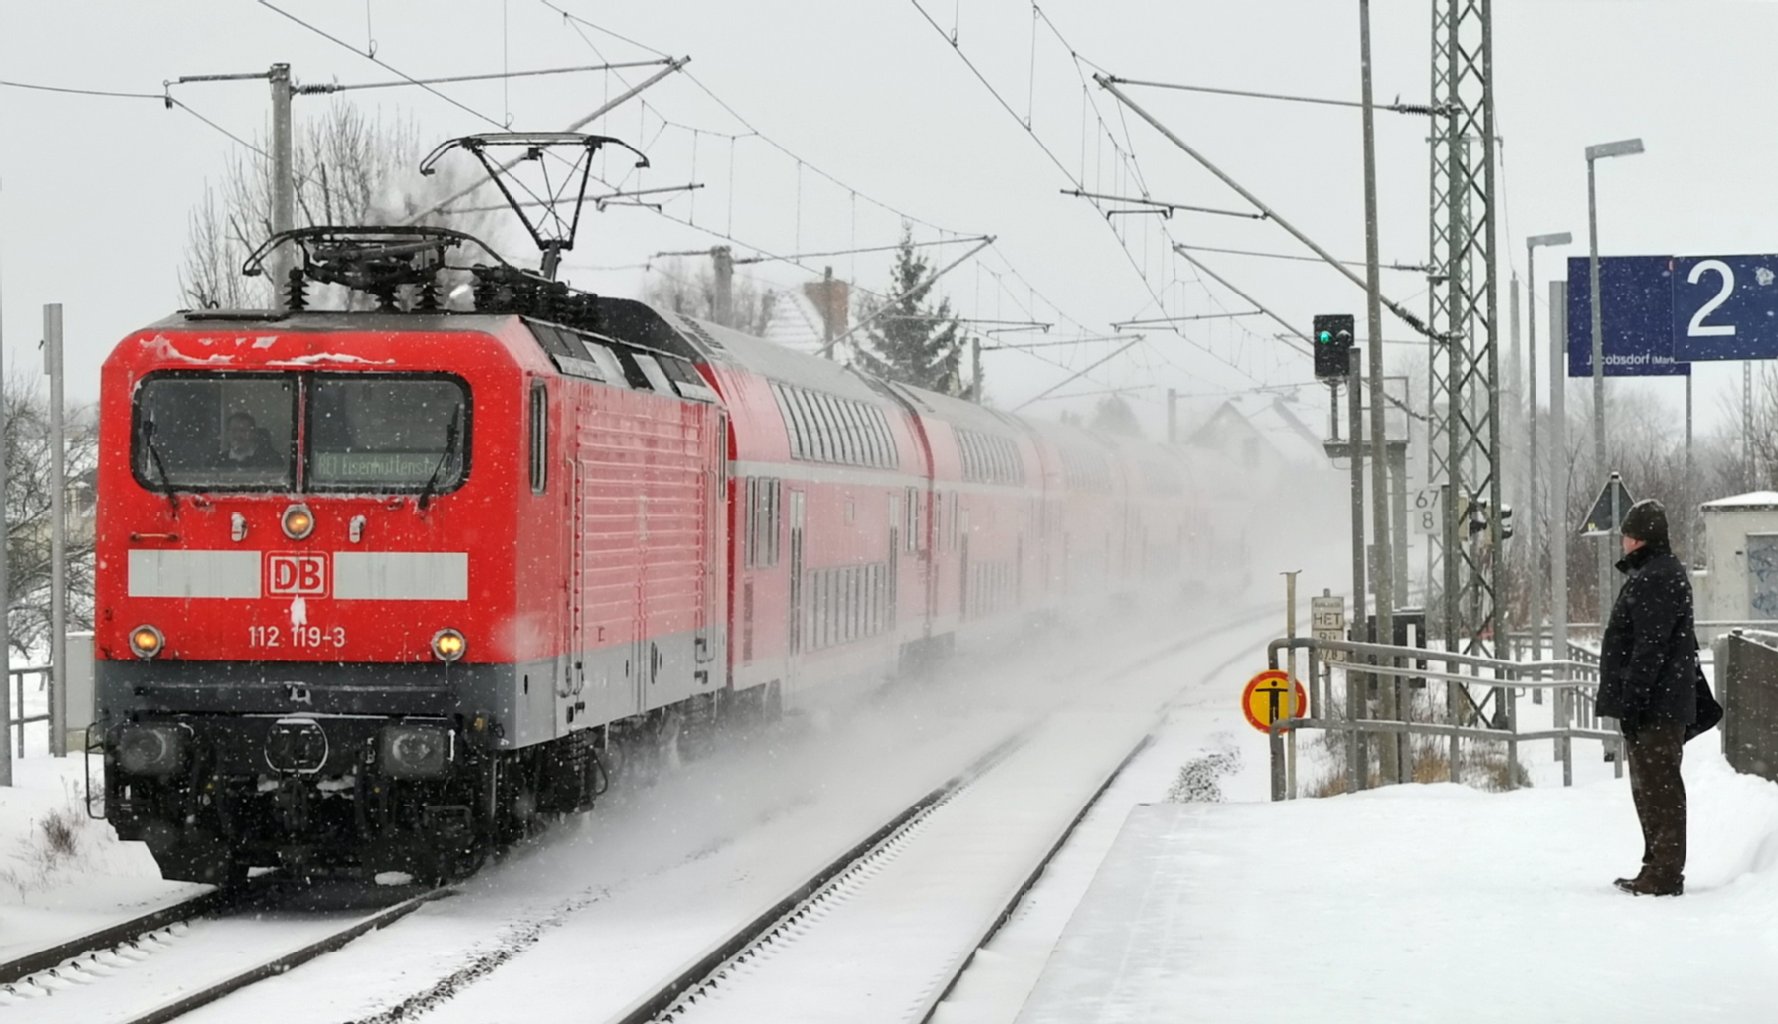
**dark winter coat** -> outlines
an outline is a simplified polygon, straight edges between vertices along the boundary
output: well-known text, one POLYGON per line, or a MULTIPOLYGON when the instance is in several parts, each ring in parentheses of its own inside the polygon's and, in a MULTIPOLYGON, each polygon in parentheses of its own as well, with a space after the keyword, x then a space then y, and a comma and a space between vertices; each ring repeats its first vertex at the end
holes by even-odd
POLYGON ((1617 564, 1628 577, 1612 610, 1602 642, 1597 714, 1618 719, 1628 731, 1648 722, 1693 723, 1698 713, 1697 682, 1699 678, 1690 581, 1685 567, 1666 544, 1656 542, 1635 550, 1617 564))

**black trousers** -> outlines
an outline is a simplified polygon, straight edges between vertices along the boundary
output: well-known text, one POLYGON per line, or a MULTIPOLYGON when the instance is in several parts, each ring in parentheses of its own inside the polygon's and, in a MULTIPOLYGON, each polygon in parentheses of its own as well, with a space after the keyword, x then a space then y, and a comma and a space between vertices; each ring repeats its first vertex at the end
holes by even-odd
POLYGON ((1683 881, 1686 858, 1686 795, 1681 770, 1685 726, 1680 723, 1650 723, 1624 729, 1631 790, 1644 836, 1643 876, 1653 881, 1670 884, 1683 881))

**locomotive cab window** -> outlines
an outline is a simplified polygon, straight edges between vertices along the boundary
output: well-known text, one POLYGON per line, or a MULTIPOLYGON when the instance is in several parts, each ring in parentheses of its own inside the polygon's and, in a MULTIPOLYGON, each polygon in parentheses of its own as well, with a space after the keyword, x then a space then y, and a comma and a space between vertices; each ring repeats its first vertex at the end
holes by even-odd
POLYGON ((139 483, 151 489, 235 491, 242 490, 284 490, 293 487, 297 380, 291 375, 209 374, 159 374, 146 379, 136 394, 132 465, 139 483))
POLYGON ((308 486, 312 490, 447 493, 461 484, 467 471, 469 408, 467 388, 458 380, 437 375, 315 375, 309 388, 308 455, 308 486))

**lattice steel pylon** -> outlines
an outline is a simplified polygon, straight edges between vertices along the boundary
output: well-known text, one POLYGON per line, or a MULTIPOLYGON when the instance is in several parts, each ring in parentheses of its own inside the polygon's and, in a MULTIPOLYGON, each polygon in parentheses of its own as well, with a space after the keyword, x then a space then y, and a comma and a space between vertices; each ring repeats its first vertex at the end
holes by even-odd
POLYGON ((1487 651, 1504 627, 1497 596, 1502 595, 1499 516, 1490 514, 1485 533, 1472 534, 1464 510, 1472 500, 1485 502, 1490 510, 1501 509, 1499 360, 1497 334, 1495 179, 1496 149, 1493 109, 1491 0, 1435 0, 1431 53, 1431 97, 1445 109, 1431 140, 1431 189, 1429 323, 1433 333, 1429 362, 1429 481, 1445 485, 1443 534, 1429 548, 1429 581, 1442 580, 1444 631, 1447 644, 1471 654, 1487 651))

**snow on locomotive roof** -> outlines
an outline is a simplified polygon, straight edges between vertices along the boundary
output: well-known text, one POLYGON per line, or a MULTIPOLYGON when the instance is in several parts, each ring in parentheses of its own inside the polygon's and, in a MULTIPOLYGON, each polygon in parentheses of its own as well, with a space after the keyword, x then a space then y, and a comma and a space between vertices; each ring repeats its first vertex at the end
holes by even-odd
POLYGON ((258 309, 227 310, 221 309, 182 310, 143 329, 148 330, 215 330, 220 332, 235 328, 239 334, 260 335, 279 329, 357 331, 373 330, 454 332, 459 331, 489 331, 514 319, 514 314, 500 313, 447 312, 331 311, 308 310, 293 312, 258 309))

